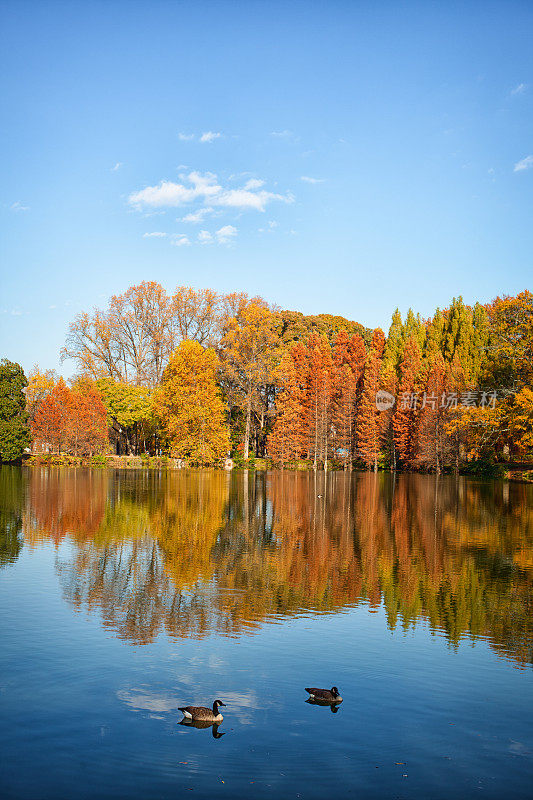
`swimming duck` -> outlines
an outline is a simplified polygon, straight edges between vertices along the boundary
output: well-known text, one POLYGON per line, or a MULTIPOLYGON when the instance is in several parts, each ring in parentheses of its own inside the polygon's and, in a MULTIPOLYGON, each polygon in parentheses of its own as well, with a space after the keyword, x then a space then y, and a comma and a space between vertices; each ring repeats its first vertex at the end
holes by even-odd
POLYGON ((181 707, 179 709, 183 714, 186 719, 211 723, 218 723, 222 722, 223 718, 219 711, 219 706, 225 706, 226 704, 219 700, 215 700, 211 709, 206 707, 197 707, 193 706, 181 707))
POLYGON ((342 698, 339 693, 338 688, 334 686, 331 690, 312 687, 304 689, 309 693, 311 699, 320 700, 332 703, 338 703, 342 702, 342 698))

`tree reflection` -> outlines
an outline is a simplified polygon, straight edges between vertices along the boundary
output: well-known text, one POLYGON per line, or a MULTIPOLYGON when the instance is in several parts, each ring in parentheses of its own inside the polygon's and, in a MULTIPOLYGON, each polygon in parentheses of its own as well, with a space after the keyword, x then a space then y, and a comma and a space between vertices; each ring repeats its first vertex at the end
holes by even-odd
POLYGON ((34 469, 30 471, 23 535, 30 545, 49 539, 58 545, 66 535, 74 545, 73 555, 58 548, 57 566, 66 597, 75 607, 99 610, 104 623, 129 642, 148 643, 163 629, 175 637, 200 637, 214 630, 233 636, 278 616, 305 612, 330 613, 361 602, 372 612, 384 607, 390 629, 411 627, 423 618, 433 631, 442 630, 455 648, 464 637, 486 637, 496 651, 521 665, 532 661, 533 515, 530 486, 417 475, 292 473, 152 472, 108 472, 34 469))
POLYGON ((17 561, 23 546, 22 527, 22 512, 24 505, 24 487, 21 470, 10 466, 0 466, 0 568, 17 561))

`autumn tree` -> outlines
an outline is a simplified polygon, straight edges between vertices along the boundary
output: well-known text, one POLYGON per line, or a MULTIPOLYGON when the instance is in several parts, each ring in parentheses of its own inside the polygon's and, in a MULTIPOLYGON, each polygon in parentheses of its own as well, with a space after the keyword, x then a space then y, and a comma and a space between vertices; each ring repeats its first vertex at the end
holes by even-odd
POLYGON ((334 429, 335 455, 341 459, 345 468, 351 468, 354 455, 355 429, 356 421, 358 382, 357 378, 347 363, 335 369, 333 377, 333 387, 334 397, 332 419, 334 429))
POLYGON ((412 455, 414 462, 426 469, 430 469, 439 474, 446 463, 448 452, 445 426, 447 418, 447 412, 446 393, 448 385, 447 378, 447 370, 442 353, 437 353, 431 366, 420 402, 420 408, 418 412, 417 428, 416 433, 418 440, 414 446, 412 455))
POLYGON ((42 400, 51 392, 59 378, 55 370, 51 369, 45 370, 41 370, 38 365, 34 365, 28 376, 28 384, 24 391, 26 399, 26 409, 29 421, 32 421, 42 400))
POLYGON ((66 444, 67 432, 67 420, 69 401, 69 389, 61 377, 50 392, 44 397, 37 410, 32 421, 31 430, 34 442, 40 449, 60 454, 66 444))
POLYGON ((308 375, 306 391, 306 403, 308 446, 313 460, 313 468, 317 468, 320 461, 327 470, 328 458, 330 454, 332 433, 333 363, 331 347, 326 337, 315 335, 310 338, 308 346, 308 375))
POLYGON ((394 440, 399 462, 404 467, 412 466, 416 453, 416 426, 418 402, 419 382, 421 375, 422 364, 419 341, 416 336, 411 336, 404 347, 403 356, 400 367, 400 372, 398 388, 398 397, 393 419, 394 440))
POLYGON ((230 403, 236 406, 242 411, 244 419, 243 446, 243 458, 248 460, 252 428, 252 418, 254 414, 261 429, 265 426, 270 400, 269 388, 272 383, 272 375, 278 359, 279 338, 276 331, 277 318, 269 308, 256 302, 250 302, 242 308, 238 316, 228 320, 224 327, 224 333, 220 346, 220 353, 223 375, 223 384, 230 403))
POLYGON ((381 337, 377 336, 372 340, 376 346, 369 351, 363 371, 361 393, 357 419, 357 453, 359 458, 368 468, 372 468, 377 471, 380 441, 380 428, 376 400, 379 387, 379 378, 381 366, 382 342, 381 337))
POLYGON ((93 313, 83 312, 71 323, 65 346, 62 351, 62 359, 73 359, 81 373, 87 373, 96 379, 106 377, 115 381, 140 386, 154 386, 158 384, 171 354, 183 339, 194 339, 203 344, 214 343, 219 323, 219 297, 212 291, 180 286, 171 297, 158 282, 151 281, 132 286, 123 294, 112 296, 106 310, 94 309, 93 313))
POLYGON ((286 462, 297 458, 301 455, 303 440, 304 393, 300 383, 301 377, 297 372, 295 360, 290 352, 285 352, 275 374, 275 378, 280 387, 276 397, 276 419, 274 427, 268 438, 268 451, 273 460, 283 467, 286 462))
POLYGON ((222 399, 216 380, 219 363, 216 353, 210 348, 205 349, 198 342, 185 340, 174 352, 164 373, 161 387, 155 392, 154 409, 162 424, 173 455, 203 465, 212 464, 225 457, 229 449, 229 439, 222 399))
POLYGON ((487 370, 492 381, 494 381, 494 388, 505 394, 520 390, 524 385, 533 385, 533 294, 526 290, 513 297, 506 296, 496 299, 488 308, 490 324, 490 338, 488 346, 487 370))
POLYGON ((128 456, 133 451, 137 453, 142 442, 142 451, 146 452, 148 440, 154 436, 155 432, 151 390, 144 386, 135 386, 105 378, 97 381, 97 386, 107 411, 109 424, 120 450, 125 446, 128 456))
POLYGON ((40 403, 32 421, 31 430, 35 445, 42 450, 54 453, 68 452, 76 456, 90 456, 107 448, 108 439, 107 434, 106 411, 99 392, 93 384, 87 384, 70 389, 61 377, 40 403))
POLYGON ((108 443, 107 414, 106 409, 102 401, 102 397, 95 384, 89 381, 83 381, 72 387, 67 394, 67 408, 65 444, 68 451, 76 456, 91 456, 106 449, 108 443))
POLYGON ((516 449, 520 455, 533 452, 533 389, 529 386, 524 386, 515 396, 512 402, 509 406, 508 412, 510 431, 510 436, 516 449))

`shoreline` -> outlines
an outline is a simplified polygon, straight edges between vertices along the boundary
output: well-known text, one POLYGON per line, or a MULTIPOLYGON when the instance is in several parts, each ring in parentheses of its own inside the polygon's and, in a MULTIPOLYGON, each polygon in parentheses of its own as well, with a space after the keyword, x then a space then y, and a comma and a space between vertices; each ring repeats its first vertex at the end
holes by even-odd
MULTIPOLYGON (((293 472, 313 472, 313 463, 300 460, 296 464, 292 462, 282 469, 272 463, 270 459, 256 458, 248 464, 233 463, 229 466, 217 465, 201 466, 188 464, 185 460, 166 456, 156 457, 99 455, 92 458, 83 458, 66 455, 62 456, 50 455, 27 455, 21 462, 22 466, 35 467, 49 466, 54 467, 87 468, 95 469, 164 470, 212 469, 231 472, 248 470, 265 472, 269 470, 293 472)), ((472 470, 468 464, 459 470, 459 475, 468 477, 490 478, 528 484, 533 482, 533 463, 513 466, 508 469, 505 464, 495 465, 501 469, 495 472, 493 464, 489 469, 472 470)), ((415 470, 395 470, 399 474, 436 474, 432 472, 419 472, 415 470)), ((343 465, 334 465, 326 472, 345 472, 343 465)), ((453 475, 452 470, 438 473, 443 476, 453 475)), ((377 471, 391 473, 391 468, 385 467, 377 471)), ((369 471, 354 467, 351 471, 356 472, 369 471)), ((324 472, 322 468, 316 472, 324 472)))

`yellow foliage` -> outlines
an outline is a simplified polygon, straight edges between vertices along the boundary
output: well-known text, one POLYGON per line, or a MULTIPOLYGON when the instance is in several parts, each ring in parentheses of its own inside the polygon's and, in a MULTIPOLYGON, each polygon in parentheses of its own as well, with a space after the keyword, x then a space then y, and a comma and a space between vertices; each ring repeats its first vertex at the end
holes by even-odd
POLYGON ((229 450, 229 435, 224 416, 224 407, 216 381, 217 370, 219 365, 216 353, 211 348, 205 349, 197 342, 185 339, 172 355, 163 376, 162 384, 154 398, 154 410, 162 424, 169 442, 173 456, 187 459, 194 463, 205 465, 212 464, 225 457, 229 450))

